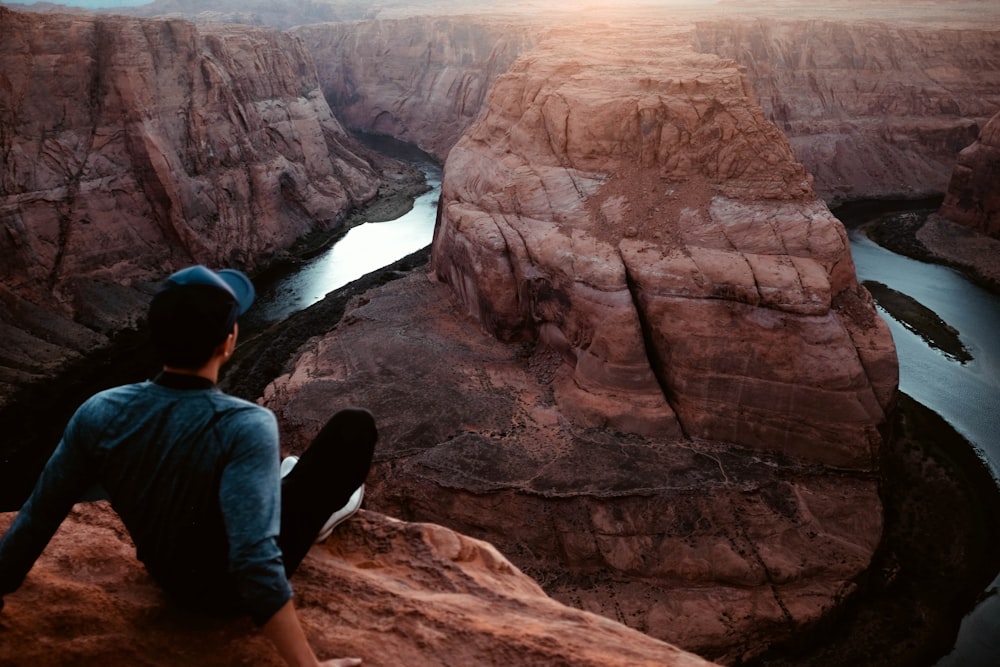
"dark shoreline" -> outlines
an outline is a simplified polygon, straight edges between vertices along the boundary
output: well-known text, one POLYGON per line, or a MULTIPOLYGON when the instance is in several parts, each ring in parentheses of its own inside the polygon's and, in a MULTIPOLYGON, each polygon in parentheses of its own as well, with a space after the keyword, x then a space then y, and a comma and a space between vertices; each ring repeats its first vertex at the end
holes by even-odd
POLYGON ((868 574, 859 582, 859 591, 845 607, 812 630, 746 664, 753 667, 838 667, 845 665, 891 667, 931 665, 951 651, 963 616, 973 607, 997 573, 1000 562, 1000 518, 985 509, 1000 505, 1000 489, 972 445, 935 413, 902 393, 881 462, 880 490, 885 510, 885 532, 868 574))

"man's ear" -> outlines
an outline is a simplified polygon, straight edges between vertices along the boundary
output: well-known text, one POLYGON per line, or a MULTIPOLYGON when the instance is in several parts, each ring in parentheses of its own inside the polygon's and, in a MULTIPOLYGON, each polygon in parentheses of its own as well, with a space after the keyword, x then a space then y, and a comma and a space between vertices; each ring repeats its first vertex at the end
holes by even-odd
POLYGON ((238 324, 234 324, 233 329, 223 342, 219 346, 221 349, 217 351, 221 353, 223 358, 228 359, 232 355, 235 348, 238 336, 238 324))

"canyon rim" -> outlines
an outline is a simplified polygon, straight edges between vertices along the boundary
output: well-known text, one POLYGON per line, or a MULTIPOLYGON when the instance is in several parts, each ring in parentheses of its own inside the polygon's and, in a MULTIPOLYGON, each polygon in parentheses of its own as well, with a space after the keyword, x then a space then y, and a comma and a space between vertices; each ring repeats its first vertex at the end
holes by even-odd
POLYGON ((274 30, 162 20, 23 15, 3 9, 5 62, 34 62, 31 76, 5 78, 19 114, 4 138, 4 318, 11 392, 135 322, 156 275, 190 260, 264 268, 307 231, 329 228, 404 170, 353 143, 347 128, 393 134, 448 160, 429 276, 413 275, 358 296, 338 325, 298 349, 261 399, 279 415, 288 452, 303 446, 334 405, 356 402, 375 411, 384 434, 367 506, 405 520, 434 522, 492 543, 559 601, 611 618, 724 663, 739 662, 815 624, 851 597, 878 547, 882 526, 877 464, 885 417, 893 408, 897 372, 891 338, 855 275, 843 229, 823 204, 840 198, 942 190, 958 156, 1000 106, 996 31, 963 26, 960 36, 871 17, 857 21, 727 22, 704 7, 680 9, 673 18, 548 15, 402 17, 274 30), (98 102, 78 119, 67 101, 58 119, 28 104, 42 87, 98 102), (902 79, 920 74, 926 92, 903 96, 883 78, 886 68, 902 79), (69 36, 60 52, 28 57, 54 31, 69 36), (834 50, 837 69, 823 62, 824 49, 793 51, 801 35, 834 50), (958 43, 980 48, 978 61, 953 55, 958 43), (138 67, 126 62, 139 43, 147 50, 138 67), (869 173, 858 177, 850 157, 860 154, 869 173), (89 64, 81 73, 62 72, 70 61, 89 64), (869 49, 851 59, 845 43, 869 49))

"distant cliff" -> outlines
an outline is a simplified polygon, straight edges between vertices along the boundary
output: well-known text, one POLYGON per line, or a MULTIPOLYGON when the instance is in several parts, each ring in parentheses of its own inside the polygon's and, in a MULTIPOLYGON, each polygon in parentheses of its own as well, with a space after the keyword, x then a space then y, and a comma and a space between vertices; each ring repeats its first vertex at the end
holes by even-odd
POLYGON ((983 128, 976 142, 961 152, 951 178, 941 210, 942 215, 981 233, 1000 239, 1000 113, 997 113, 983 128))
POLYGON ((292 33, 301 38, 315 58, 322 87, 338 118, 349 128, 389 135, 417 145, 443 161, 448 152, 479 112, 495 78, 505 72, 520 53, 528 49, 537 39, 538 27, 524 21, 460 17, 435 17, 308 26, 295 29, 292 33))
POLYGON ((945 191, 957 154, 975 139, 981 126, 1000 108, 1000 30, 953 29, 930 25, 917 28, 870 21, 838 21, 754 19, 700 21, 695 41, 698 49, 733 59, 743 66, 766 116, 787 134, 797 157, 816 178, 817 192, 829 202, 857 198, 915 196, 945 191))
POLYGON ((375 196, 380 178, 376 160, 353 142, 333 116, 321 92, 312 59, 297 38, 276 31, 235 26, 197 27, 185 21, 16 12, 0 7, 0 303, 0 401, 24 383, 47 377, 67 359, 99 349, 113 333, 136 322, 153 284, 177 267, 195 262, 253 269, 267 264, 305 232, 333 227, 348 209, 375 196))

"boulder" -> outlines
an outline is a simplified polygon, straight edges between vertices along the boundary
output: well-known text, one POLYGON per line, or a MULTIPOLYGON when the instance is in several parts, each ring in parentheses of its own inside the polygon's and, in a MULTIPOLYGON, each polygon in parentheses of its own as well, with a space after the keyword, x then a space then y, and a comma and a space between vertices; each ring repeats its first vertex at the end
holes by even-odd
MULTIPOLYGON (((321 544, 312 549, 293 578, 296 606, 308 639, 321 658, 360 656, 368 667, 468 665, 539 665, 708 667, 711 663, 596 615, 571 609, 552 600, 490 545, 436 525, 404 523, 364 509, 321 544)), ((78 504, 17 592, 7 596, 0 617, 0 664, 49 666, 122 664, 211 666, 284 664, 268 641, 246 618, 217 618, 171 607, 138 561, 123 525, 106 502, 78 504)), ((0 514, 0 530, 7 529, 13 514, 0 514)))

